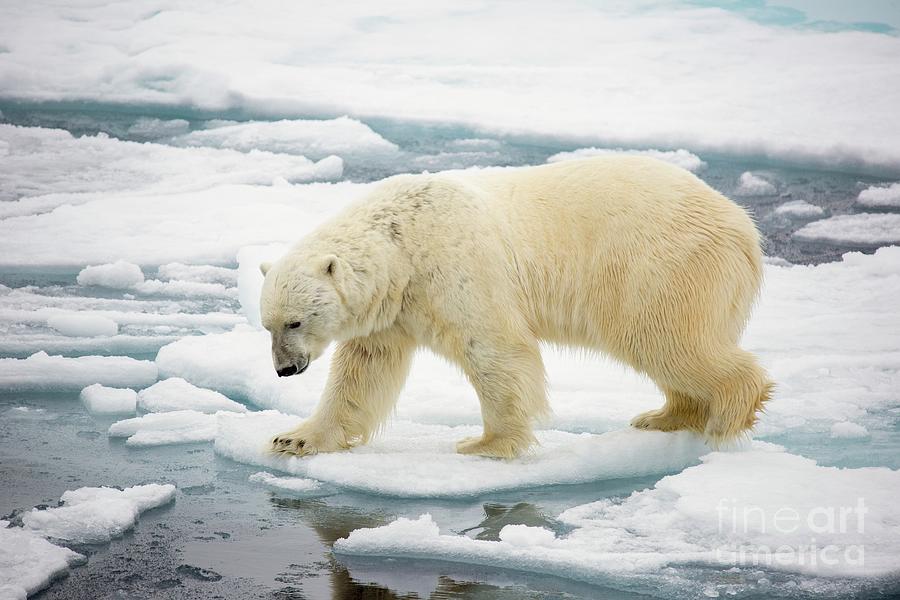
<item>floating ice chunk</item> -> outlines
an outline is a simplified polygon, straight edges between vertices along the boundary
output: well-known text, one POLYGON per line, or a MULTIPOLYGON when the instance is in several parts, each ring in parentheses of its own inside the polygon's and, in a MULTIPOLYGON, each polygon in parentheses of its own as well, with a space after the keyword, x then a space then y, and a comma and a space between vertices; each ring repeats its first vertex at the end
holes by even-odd
POLYGON ((399 148, 358 120, 344 116, 336 119, 322 120, 296 120, 233 122, 212 123, 205 129, 197 130, 175 138, 172 143, 185 146, 206 146, 244 151, 261 150, 277 153, 302 155, 312 158, 322 158, 335 154, 345 157, 367 155, 380 155, 397 152, 399 148))
POLYGON ((321 482, 312 479, 293 477, 279 477, 264 471, 260 471, 249 476, 249 481, 261 483, 269 487, 280 490, 303 494, 320 491, 323 488, 321 482))
POLYGON ((120 490, 104 487, 99 488, 85 487, 65 492, 62 497, 63 506, 44 510, 33 510, 22 517, 24 528, 44 537, 79 543, 95 543, 106 542, 121 535, 133 526, 141 512, 170 503, 175 497, 175 486, 170 484, 146 484, 120 490))
POLYGON ((764 196, 771 195, 776 193, 776 187, 770 182, 763 178, 749 171, 744 173, 740 176, 738 185, 734 193, 741 196, 764 196))
POLYGON ((84 286, 98 286, 116 289, 129 289, 144 281, 144 274, 138 265, 123 260, 119 260, 114 263, 105 264, 85 267, 78 275, 77 280, 78 284, 84 286))
POLYGON ((181 410, 172 412, 154 413, 116 422, 111 425, 108 431, 109 437, 127 437, 126 445, 138 447, 211 441, 215 439, 217 428, 215 415, 189 410, 181 410))
POLYGON ((658 159, 675 165, 690 171, 696 172, 706 167, 706 163, 696 155, 684 149, 679 149, 672 151, 668 151, 652 149, 648 150, 612 149, 590 147, 568 152, 563 152, 550 156, 546 162, 550 162, 616 154, 639 155, 658 159))
POLYGON ((834 423, 831 428, 831 437, 839 439, 860 439, 869 437, 869 432, 866 427, 850 421, 844 421, 842 422, 834 423))
POLYGON ((255 151, 247 153, 213 148, 179 148, 162 144, 121 141, 104 134, 76 137, 64 130, 0 124, 0 140, 6 143, 9 151, 4 158, 4 175, 0 182, 0 200, 15 200, 27 196, 45 196, 37 209, 46 210, 55 199, 56 206, 72 201, 72 192, 133 191, 175 191, 198 190, 221 184, 269 184, 276 175, 294 182, 340 179, 343 169, 342 159, 332 155, 317 162, 298 156, 255 151), (50 197, 53 192, 67 193, 50 197))
POLYGON ((238 273, 236 269, 207 265, 188 265, 176 262, 161 265, 158 270, 158 276, 165 280, 194 281, 204 283, 219 283, 231 287, 236 286, 238 273))
POLYGON ((96 383, 114 387, 146 387, 157 380, 157 366, 152 362, 118 356, 112 357, 88 356, 73 358, 58 356, 51 356, 44 352, 38 352, 25 359, 0 358, 0 390, 79 390, 89 385, 96 383))
POLYGON ((849 215, 839 215, 807 224, 793 234, 798 239, 814 241, 826 241, 838 244, 869 245, 882 245, 900 243, 900 214, 862 213, 849 215))
POLYGON ((824 209, 820 207, 801 200, 797 200, 784 203, 776 208, 774 212, 780 214, 803 218, 807 218, 820 216, 824 213, 824 209))
POLYGON ((118 324, 112 320, 96 314, 79 314, 58 314, 47 318, 47 325, 66 336, 75 337, 109 337, 118 334, 118 324))
POLYGON ((858 203, 864 206, 874 208, 893 208, 900 207, 900 182, 893 183, 886 187, 880 186, 872 186, 860 192, 858 199, 858 203))
POLYGON ((99 414, 112 414, 135 413, 137 394, 134 390, 126 388, 113 388, 104 386, 100 384, 94 384, 81 389, 80 398, 85 405, 89 412, 99 414))
POLYGON ((168 378, 140 391, 137 395, 137 402, 142 410, 155 413, 188 410, 211 414, 221 410, 236 412, 247 412, 246 406, 231 400, 220 393, 212 390, 197 387, 180 378, 168 378))
POLYGON ((511 461, 501 461, 458 454, 454 445, 459 439, 481 433, 480 427, 453 427, 420 424, 404 421, 391 423, 382 435, 369 444, 347 452, 325 453, 303 458, 275 456, 268 451, 269 440, 275 435, 296 426, 300 419, 272 411, 239 415, 219 413, 215 447, 217 453, 241 462, 267 467, 361 491, 403 497, 454 497, 475 496, 491 491, 634 477, 676 471, 697 461, 708 449, 699 437, 684 432, 670 433, 624 430, 595 435, 548 431, 536 432, 540 445, 530 455, 511 461))
MULTIPOLYGON (((653 487, 622 499, 607 499, 566 510, 558 519, 576 528, 558 538, 548 531, 509 525, 501 531, 500 541, 481 541, 458 535, 443 535, 429 514, 414 520, 402 518, 384 527, 357 530, 333 544, 336 553, 437 559, 537 572, 594 583, 616 580, 632 585, 641 579, 653 586, 678 584, 678 568, 705 565, 721 568, 749 567, 753 572, 729 571, 729 584, 723 583, 721 591, 747 577, 756 582, 761 568, 815 575, 858 577, 890 575, 900 567, 900 531, 894 494, 900 482, 900 472, 884 468, 844 469, 817 466, 815 462, 759 442, 753 450, 729 453, 715 452, 704 457, 703 463, 662 479, 653 487)), ((854 582, 842 582, 851 589, 854 582)))
POLYGON ((67 548, 54 545, 35 533, 18 527, 8 527, 7 521, 0 521, 0 597, 5 600, 18 599, 24 600, 28 596, 48 586, 52 580, 67 572, 69 566, 85 561, 83 556, 67 548))
POLYGON ((101 354, 114 355, 150 355, 156 352, 163 346, 179 339, 182 336, 162 335, 118 335, 110 337, 92 338, 74 338, 36 333, 30 333, 21 335, 5 334, 3 341, 3 351, 10 356, 17 357, 27 356, 42 350, 51 354, 72 355, 97 355, 101 354))
POLYGON ((170 281, 148 280, 137 284, 132 288, 136 294, 167 296, 193 297, 204 298, 220 298, 237 299, 237 289, 233 287, 227 287, 221 283, 171 280, 170 281))

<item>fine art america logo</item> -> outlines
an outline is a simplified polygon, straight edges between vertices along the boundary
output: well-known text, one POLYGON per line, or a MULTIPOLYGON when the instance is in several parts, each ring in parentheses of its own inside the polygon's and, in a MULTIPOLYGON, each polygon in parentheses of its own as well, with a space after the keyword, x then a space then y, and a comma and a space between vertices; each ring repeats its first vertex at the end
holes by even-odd
POLYGON ((719 533, 734 542, 717 548, 717 558, 720 562, 744 566, 800 566, 817 567, 860 566, 864 565, 864 546, 861 542, 865 529, 865 516, 868 511, 863 498, 858 498, 854 506, 819 506, 801 509, 785 506, 775 509, 756 506, 740 505, 736 500, 723 498, 717 506, 719 533))

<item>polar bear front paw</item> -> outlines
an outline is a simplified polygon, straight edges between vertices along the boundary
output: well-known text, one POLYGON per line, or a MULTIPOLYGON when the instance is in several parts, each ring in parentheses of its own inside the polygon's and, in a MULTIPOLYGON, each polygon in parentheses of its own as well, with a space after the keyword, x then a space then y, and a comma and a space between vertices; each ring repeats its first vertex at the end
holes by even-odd
POLYGON ((342 445, 335 440, 315 432, 313 428, 309 427, 304 424, 293 430, 277 435, 272 439, 270 451, 274 453, 301 456, 313 455, 322 452, 331 452, 345 449, 342 445))
POLYGON ((520 455, 531 445, 533 438, 528 436, 521 440, 513 437, 486 436, 464 438, 457 443, 456 448, 458 453, 482 456, 493 458, 513 459, 520 455))

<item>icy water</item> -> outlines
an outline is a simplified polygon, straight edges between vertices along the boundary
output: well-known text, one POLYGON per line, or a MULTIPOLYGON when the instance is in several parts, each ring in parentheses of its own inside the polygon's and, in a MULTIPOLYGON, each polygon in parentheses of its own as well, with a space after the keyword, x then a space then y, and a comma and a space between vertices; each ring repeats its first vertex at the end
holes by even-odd
MULTIPOLYGON (((89 558, 35 597, 48 599, 113 598, 633 598, 659 595, 652 582, 617 580, 594 585, 538 573, 411 558, 350 557, 331 553, 332 544, 355 529, 386 525, 398 518, 430 514, 445 533, 495 542, 504 526, 516 524, 543 527, 562 536, 573 528, 555 518, 566 509, 604 499, 622 499, 654 485, 665 473, 571 485, 549 485, 488 493, 457 499, 406 499, 345 489, 338 484, 316 498, 271 490, 247 479, 262 469, 225 458, 208 442, 136 448, 106 434, 110 425, 124 416, 97 416, 86 411, 77 391, 6 390, 0 392, 0 518, 21 525, 21 515, 35 507, 56 506, 63 492, 86 486, 112 485, 120 488, 150 482, 174 483, 178 490, 175 502, 143 513, 134 529, 105 545, 68 545, 89 558)), ((856 201, 861 190, 887 181, 881 174, 828 171, 745 156, 700 155, 706 165, 697 172, 707 182, 752 211, 765 237, 768 256, 797 264, 812 265, 836 261, 847 251, 875 252, 878 243, 804 241, 791 235, 811 220, 862 212, 856 201), (773 184, 772 191, 749 196, 738 191, 741 175, 749 171, 773 184), (774 212, 784 202, 802 200, 824 209, 814 218, 774 212)), ((365 183, 396 173, 457 168, 541 164, 554 154, 578 149, 584 145, 536 138, 486 136, 483 132, 462 127, 372 119, 364 123, 400 151, 345 161, 342 180, 365 183)), ((0 266, 0 284, 21 295, 3 307, 9 310, 50 306, 202 316, 213 313, 240 318, 241 303, 234 294, 182 296, 175 291, 135 298, 134 292, 77 285, 80 267, 0 266)), ((173 121, 181 134, 210 127, 211 118, 245 121, 258 115, 235 112, 212 114, 186 110, 128 110, 102 105, 36 105, 0 103, 4 123, 133 141, 167 143, 173 121)), ((821 429, 787 430, 765 432, 763 438, 827 466, 900 468, 900 397, 877 387, 897 370, 888 354, 888 364, 859 394, 876 391, 880 402, 867 416, 871 425, 866 439, 828 439, 821 429)), ((7 314, 0 345, 0 358, 23 359, 40 350, 69 357, 97 355, 153 360, 160 348, 179 338, 226 332, 231 326, 201 322, 159 327, 138 321, 119 325, 130 340, 63 338, 40 323, 18 322, 17 312, 7 314)), ((840 576, 823 583, 815 577, 759 569, 723 570, 691 565, 678 572, 681 583, 663 594, 684 597, 718 594, 717 588, 746 599, 780 596, 819 597, 842 589, 840 576)), ((891 597, 900 591, 893 579, 852 584, 853 595, 863 598, 891 597)), ((143 265, 146 279, 166 279, 151 266, 143 265)), ((231 394, 232 398, 252 406, 252 398, 231 394)), ((217 266, 236 268, 236 262, 218 261, 217 266)), ((586 425, 569 427, 573 431, 593 431, 586 425)))

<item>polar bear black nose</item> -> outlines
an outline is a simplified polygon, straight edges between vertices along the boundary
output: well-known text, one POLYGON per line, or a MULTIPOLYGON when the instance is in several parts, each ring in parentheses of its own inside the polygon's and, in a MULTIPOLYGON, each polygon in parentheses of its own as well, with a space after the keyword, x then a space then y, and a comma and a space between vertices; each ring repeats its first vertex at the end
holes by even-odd
POLYGON ((285 377, 293 375, 297 372, 297 367, 294 365, 290 365, 288 366, 277 370, 277 375, 280 377, 285 377))

